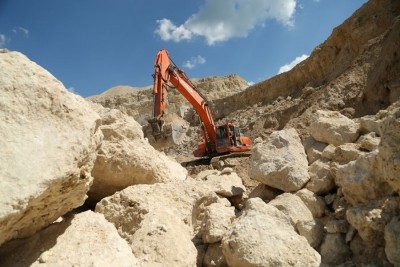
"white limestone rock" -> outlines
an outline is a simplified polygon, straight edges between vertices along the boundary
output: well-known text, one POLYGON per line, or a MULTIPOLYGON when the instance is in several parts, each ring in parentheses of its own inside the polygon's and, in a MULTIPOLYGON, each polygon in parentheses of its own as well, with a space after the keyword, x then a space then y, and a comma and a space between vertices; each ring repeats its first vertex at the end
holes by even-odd
POLYGON ((374 132, 373 132, 363 135, 360 136, 356 143, 359 144, 361 149, 365 150, 370 152, 378 148, 381 138, 374 132))
POLYGON ((253 198, 248 200, 241 216, 234 222, 231 234, 225 237, 222 241, 222 247, 225 258, 229 266, 309 266, 319 266, 321 262, 319 254, 310 246, 305 238, 297 234, 292 225, 288 217, 272 205, 266 204, 259 198, 253 198))
POLYGON ((202 229, 206 215, 205 208, 214 203, 221 203, 229 206, 227 199, 222 199, 203 182, 188 180, 180 182, 160 183, 148 185, 143 184, 131 186, 123 190, 101 200, 96 207, 96 211, 104 214, 105 218, 114 224, 121 236, 128 241, 134 254, 142 265, 183 266, 195 266, 197 259, 197 250, 192 240, 202 229))
POLYGON ((309 166, 308 171, 310 177, 310 181, 307 183, 306 188, 311 191, 318 195, 327 193, 335 187, 335 184, 332 172, 329 163, 325 162, 321 160, 317 160, 309 166))
POLYGON ((359 158, 344 165, 339 165, 337 168, 335 180, 337 185, 339 185, 342 189, 343 194, 345 198, 350 204, 355 205, 359 203, 365 203, 369 201, 378 199, 392 194, 393 190, 386 182, 383 178, 379 169, 380 168, 377 156, 378 151, 375 150, 359 158))
POLYGON ((307 222, 305 221, 310 221, 314 219, 312 214, 306 205, 299 196, 289 193, 285 193, 278 196, 267 204, 274 206, 288 216, 293 227, 295 227, 298 222, 302 221, 307 222))
POLYGON ((307 183, 310 178, 308 172, 308 163, 304 148, 295 129, 285 129, 271 134, 268 141, 264 143, 258 143, 253 147, 249 172, 249 177, 269 186, 288 192, 296 191, 300 189, 307 183))
POLYGON ((141 126, 132 117, 128 116, 117 110, 105 108, 97 104, 92 104, 92 106, 99 114, 102 120, 102 125, 100 128, 104 135, 104 137, 93 168, 92 173, 94 179, 92 187, 90 189, 89 196, 95 200, 99 200, 131 185, 140 184, 149 184, 185 180, 187 176, 187 170, 181 166, 178 162, 153 148, 144 138, 141 126))
POLYGON ((20 53, 3 51, 0 55, 0 159, 0 245, 9 239, 27 237, 53 222, 60 216, 83 204, 86 198, 86 194, 92 181, 91 172, 101 137, 99 116, 91 109, 89 104, 82 98, 69 92, 55 77, 20 53))
POLYGON ((215 243, 222 240, 223 236, 230 230, 232 222, 235 217, 234 207, 225 205, 221 203, 213 203, 206 207, 204 213, 204 221, 202 229, 202 238, 204 243, 215 243))
POLYGON ((345 143, 347 144, 343 144, 336 147, 334 155, 332 160, 340 164, 346 164, 351 161, 355 160, 361 156, 367 154, 364 152, 359 150, 360 146, 360 145, 353 143, 345 143))
POLYGON ((52 224, 48 227, 37 233, 33 236, 25 239, 19 239, 11 241, 0 247, 0 265, 5 267, 10 266, 120 266, 129 267, 140 266, 137 260, 134 256, 127 242, 119 236, 117 231, 113 225, 105 219, 103 215, 89 211, 63 218, 61 222, 52 224))
POLYGON ((318 247, 321 243, 324 237, 324 228, 323 223, 319 220, 312 220, 307 222, 305 221, 300 221, 300 222, 296 224, 296 228, 301 236, 304 236, 307 240, 311 247, 317 249, 318 247))
POLYGON ((311 164, 317 160, 321 158, 323 150, 324 150, 327 145, 324 143, 319 142, 315 140, 312 136, 308 136, 310 137, 304 139, 303 141, 303 145, 307 155, 308 163, 311 164))
POLYGON ((337 111, 318 110, 314 114, 309 130, 314 139, 320 142, 331 144, 338 146, 345 143, 349 143, 353 142, 358 139, 359 133, 359 124, 348 118, 337 111))
POLYGON ((215 170, 206 170, 201 172, 194 178, 198 181, 202 181, 202 186, 208 187, 212 191, 224 197, 229 197, 242 195, 246 189, 243 184, 242 180, 232 168, 225 168, 221 171, 215 170))
POLYGON ((319 218, 323 216, 325 212, 326 206, 325 202, 322 197, 320 197, 311 191, 305 188, 304 188, 294 194, 299 197, 311 212, 314 218, 319 218))

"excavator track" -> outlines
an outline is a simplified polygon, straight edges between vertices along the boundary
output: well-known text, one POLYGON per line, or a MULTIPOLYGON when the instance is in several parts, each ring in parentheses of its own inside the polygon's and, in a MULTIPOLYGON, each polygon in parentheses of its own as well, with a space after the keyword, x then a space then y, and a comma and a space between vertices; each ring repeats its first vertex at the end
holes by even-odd
POLYGON ((217 163, 218 161, 222 161, 227 159, 230 158, 235 158, 250 157, 252 152, 248 151, 246 152, 240 152, 230 153, 222 155, 217 155, 213 157, 205 157, 197 159, 191 161, 181 162, 181 165, 184 167, 194 166, 203 165, 213 165, 217 163))
POLYGON ((216 156, 211 158, 210 163, 211 164, 213 164, 221 160, 224 160, 230 158, 246 157, 250 157, 251 156, 251 152, 249 151, 245 151, 247 152, 237 152, 221 155, 216 156))

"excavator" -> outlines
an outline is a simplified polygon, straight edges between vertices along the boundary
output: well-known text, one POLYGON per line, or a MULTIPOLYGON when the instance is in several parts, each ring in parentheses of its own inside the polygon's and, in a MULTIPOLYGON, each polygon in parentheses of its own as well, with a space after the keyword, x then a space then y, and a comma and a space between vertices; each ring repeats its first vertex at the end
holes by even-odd
POLYGON ((153 93, 153 103, 152 118, 148 120, 150 126, 152 131, 152 135, 156 141, 166 138, 171 134, 171 128, 166 125, 164 118, 168 101, 169 84, 176 88, 193 107, 197 113, 201 121, 202 139, 192 154, 196 157, 209 157, 236 152, 246 152, 251 150, 251 139, 242 135, 239 128, 230 122, 216 127, 211 110, 207 100, 196 88, 183 71, 176 66, 165 49, 161 49, 157 54, 155 59, 153 93))

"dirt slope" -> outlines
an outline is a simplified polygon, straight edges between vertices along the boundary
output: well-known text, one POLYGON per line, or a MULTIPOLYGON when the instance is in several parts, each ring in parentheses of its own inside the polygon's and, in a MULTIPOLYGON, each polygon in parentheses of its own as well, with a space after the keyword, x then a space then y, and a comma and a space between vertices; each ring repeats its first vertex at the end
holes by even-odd
POLYGON ((249 129, 253 138, 267 130, 284 128, 287 124, 303 130, 309 123, 309 115, 313 110, 320 109, 337 110, 350 117, 358 117, 369 114, 374 114, 381 109, 385 108, 396 100, 400 93, 400 79, 398 74, 400 70, 399 56, 400 38, 400 2, 391 0, 377 0, 368 2, 341 25, 334 29, 331 36, 323 43, 314 49, 310 57, 290 71, 279 75, 250 87, 245 91, 222 100, 218 100, 213 103, 220 108, 214 110, 219 119, 228 116, 231 120, 236 118, 244 127, 249 129))

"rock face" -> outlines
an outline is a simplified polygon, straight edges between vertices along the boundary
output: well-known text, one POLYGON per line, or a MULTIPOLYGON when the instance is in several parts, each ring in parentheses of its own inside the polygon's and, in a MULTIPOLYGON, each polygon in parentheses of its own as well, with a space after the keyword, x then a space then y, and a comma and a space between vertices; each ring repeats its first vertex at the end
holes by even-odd
POLYGON ((243 214, 234 222, 231 234, 222 240, 223 252, 229 266, 320 266, 320 256, 314 249, 310 247, 305 238, 297 234, 291 224, 289 218, 273 206, 266 204, 259 198, 254 198, 247 201, 243 214))
POLYGON ((99 116, 92 110, 87 102, 80 97, 68 92, 61 83, 49 73, 20 53, 3 50, 0 54, 0 89, 1 93, 0 104, 0 178, 0 245, 9 239, 26 237, 48 225, 65 213, 83 204, 92 179, 90 174, 96 155, 96 150, 100 142, 101 134, 98 129, 100 122, 99 116))
POLYGON ((88 211, 65 218, 61 222, 53 224, 29 238, 11 241, 4 246, 0 248, 0 265, 3 266, 127 266, 139 266, 138 262, 134 256, 127 242, 121 238, 113 225, 105 220, 104 216, 90 211, 88 211))
POLYGON ((307 182, 310 178, 308 171, 308 163, 304 148, 295 129, 289 129, 272 133, 269 137, 268 142, 256 144, 252 150, 251 165, 249 171, 250 177, 272 187, 277 188, 286 192, 291 192, 301 189, 307 182))
POLYGON ((176 161, 157 151, 144 139, 141 127, 133 118, 126 115, 117 110, 104 108, 99 105, 93 105, 93 107, 99 114, 101 118, 102 124, 100 128, 104 136, 92 172, 94 181, 89 193, 89 196, 97 201, 131 185, 138 184, 149 184, 162 182, 179 181, 186 180, 187 171, 179 164, 176 161))

